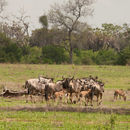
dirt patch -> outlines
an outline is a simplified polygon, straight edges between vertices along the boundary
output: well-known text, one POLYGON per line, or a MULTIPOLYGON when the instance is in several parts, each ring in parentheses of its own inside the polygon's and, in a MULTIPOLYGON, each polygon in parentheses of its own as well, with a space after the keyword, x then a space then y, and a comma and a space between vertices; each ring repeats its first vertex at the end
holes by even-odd
POLYGON ((26 107, 22 107, 18 106, 19 107, 9 107, 7 108, 1 107, 0 110, 13 111, 34 111, 43 112, 54 111, 58 112, 59 111, 74 112, 78 112, 91 113, 95 113, 99 112, 104 113, 109 113, 110 115, 110 113, 125 114, 129 114, 130 116, 130 109, 124 108, 101 108, 85 107, 78 107, 62 106, 51 106, 35 107, 29 107, 31 106, 26 107))

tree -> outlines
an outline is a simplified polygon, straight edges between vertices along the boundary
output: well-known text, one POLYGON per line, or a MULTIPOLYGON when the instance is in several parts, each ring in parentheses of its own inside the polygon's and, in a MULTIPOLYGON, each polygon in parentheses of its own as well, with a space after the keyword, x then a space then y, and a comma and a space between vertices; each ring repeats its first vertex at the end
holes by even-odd
POLYGON ((40 16, 39 21, 42 25, 44 29, 45 28, 48 29, 48 20, 46 15, 42 15, 44 16, 40 16))
POLYGON ((0 24, 0 30, 1 32, 6 34, 7 38, 8 37, 20 46, 27 45, 29 44, 29 24, 28 19, 29 21, 29 16, 27 16, 24 11, 25 10, 21 10, 19 13, 21 14, 18 16, 13 16, 13 20, 10 18, 6 19, 5 21, 0 24))
POLYGON ((92 15, 93 10, 90 7, 92 4, 94 0, 68 0, 66 3, 65 0, 63 4, 58 4, 58 3, 53 5, 50 10, 48 14, 49 18, 49 21, 54 25, 58 27, 60 28, 58 29, 63 29, 63 28, 65 29, 67 33, 67 37, 66 37, 63 39, 66 50, 68 50, 70 57, 70 63, 74 62, 73 61, 73 54, 72 37, 72 33, 77 29, 79 22, 80 24, 81 18, 82 18, 89 15, 92 15))

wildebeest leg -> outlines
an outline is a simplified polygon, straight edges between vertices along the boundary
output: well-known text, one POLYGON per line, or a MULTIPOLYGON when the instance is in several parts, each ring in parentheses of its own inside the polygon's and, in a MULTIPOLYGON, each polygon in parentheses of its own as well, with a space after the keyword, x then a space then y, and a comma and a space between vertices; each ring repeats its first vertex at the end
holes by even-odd
POLYGON ((121 95, 119 95, 119 99, 121 100, 121 95))
POLYGON ((72 93, 70 93, 70 98, 69 96, 71 104, 72 104, 72 93))
POLYGON ((28 94, 25 94, 26 102, 27 104, 28 102, 28 94))
POLYGON ((66 94, 67 98, 66 103, 69 103, 70 98, 70 94, 68 92, 67 95, 66 94))
POLYGON ((91 106, 93 106, 93 98, 91 98, 91 106))
POLYGON ((89 98, 85 97, 85 102, 86 100, 85 106, 88 106, 89 98))
POLYGON ((36 103, 35 99, 33 95, 30 95, 30 98, 32 103, 36 103))
POLYGON ((89 98, 91 101, 91 106, 93 106, 93 102, 94 92, 92 92, 89 97, 89 98))
POLYGON ((33 98, 31 94, 30 97, 31 102, 33 102, 33 98))
POLYGON ((62 104, 62 96, 59 96, 59 103, 62 104))
POLYGON ((44 96, 42 94, 40 95, 41 101, 42 104, 43 102, 44 96))
POLYGON ((100 93, 100 100, 99 105, 101 105, 102 101, 102 93, 100 93))
POLYGON ((116 100, 116 95, 114 93, 114 100, 116 100))
POLYGON ((44 95, 44 90, 41 90, 41 97, 40 95, 41 99, 41 103, 43 103, 44 95))
POLYGON ((98 100, 99 102, 99 94, 95 95, 97 96, 97 107, 99 105, 98 100))
POLYGON ((45 91, 45 100, 48 101, 48 93, 49 92, 45 91))
POLYGON ((114 93, 114 100, 117 100, 118 94, 116 93, 114 93))

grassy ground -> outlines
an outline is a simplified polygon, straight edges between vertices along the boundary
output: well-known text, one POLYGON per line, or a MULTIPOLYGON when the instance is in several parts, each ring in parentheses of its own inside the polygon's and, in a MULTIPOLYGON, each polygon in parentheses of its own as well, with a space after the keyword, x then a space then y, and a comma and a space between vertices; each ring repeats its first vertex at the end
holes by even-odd
MULTIPOLYGON (((19 90, 23 89, 22 86, 26 80, 32 78, 36 78, 40 75, 42 75, 55 78, 55 81, 62 78, 62 76, 66 77, 75 75, 75 78, 87 77, 90 75, 94 76, 98 76, 105 84, 105 92, 103 96, 103 103, 100 107, 111 108, 125 108, 130 109, 130 91, 128 91, 127 96, 127 101, 125 102, 122 100, 113 101, 113 97, 114 89, 121 88, 126 90, 130 90, 130 66, 86 66, 64 65, 39 65, 9 64, 0 64, 0 89, 2 90, 3 85, 10 89, 15 90, 19 90)), ((81 113, 73 112, 75 113, 67 112, 45 112, 9 111, 4 110, 0 109, 0 130, 4 129, 15 130, 30 130, 53 129, 51 130, 60 129, 86 129, 95 130, 110 129, 114 128, 114 130, 118 129, 119 130, 125 130, 130 129, 130 115, 124 115, 96 113, 81 113)), ((42 103, 40 102, 38 97, 36 98, 38 102, 35 104, 30 102, 28 103, 25 102, 25 97, 9 98, 0 98, 0 108, 18 107, 20 106, 25 107, 40 107, 46 105, 45 101, 42 103)), ((68 104, 68 106, 76 107, 80 104, 68 104)), ((94 108, 97 108, 96 101, 94 101, 94 108)), ((56 103, 52 103, 53 105, 57 105, 56 103)))
POLYGON ((44 75, 46 76, 55 78, 55 80, 61 79, 63 75, 64 76, 66 77, 69 76, 75 76, 75 78, 87 77, 90 75, 94 76, 98 76, 104 83, 105 81, 105 88, 111 89, 116 88, 130 89, 130 66, 84 66, 66 65, 33 65, 15 64, 0 64, 0 84, 3 84, 9 87, 13 86, 14 87, 18 88, 23 84, 24 84, 27 79, 32 78, 36 78, 40 75, 44 75))
POLYGON ((73 112, 75 113, 63 112, 33 112, 21 111, 15 112, 17 111, 10 112, 4 111, 0 111, 0 129, 3 130, 7 129, 12 130, 42 130, 46 129, 50 130, 65 129, 70 130, 74 129, 75 130, 79 129, 86 130, 84 129, 94 130, 109 129, 109 130, 113 128, 115 130, 129 130, 130 126, 130 115, 124 115, 110 114, 92 113, 81 113, 73 112))
MULTIPOLYGON (((25 96, 21 96, 23 97, 7 98, 0 97, 0 107, 10 107, 25 106, 23 107, 30 106, 36 106, 38 107, 46 105, 46 103, 44 99, 43 98, 43 102, 42 103, 41 97, 34 97, 34 98, 36 101, 36 103, 31 103, 30 99, 28 103, 26 103, 26 101, 25 96)), ((101 107, 114 108, 130 108, 130 90, 127 95, 127 99, 125 102, 122 98, 121 100, 119 99, 115 101, 113 99, 113 95, 114 91, 112 90, 106 90, 104 94, 103 95, 103 101, 101 107)), ((60 101, 52 102, 54 101, 50 101, 49 104, 53 105, 57 106, 55 105, 60 105, 60 104, 63 105, 76 107, 85 106, 85 104, 84 103, 80 104, 81 103, 75 104, 64 104, 64 102, 59 104, 59 102, 60 101)), ((98 106, 97 107, 96 97, 94 97, 93 105, 95 105, 92 107, 97 108, 98 106)))

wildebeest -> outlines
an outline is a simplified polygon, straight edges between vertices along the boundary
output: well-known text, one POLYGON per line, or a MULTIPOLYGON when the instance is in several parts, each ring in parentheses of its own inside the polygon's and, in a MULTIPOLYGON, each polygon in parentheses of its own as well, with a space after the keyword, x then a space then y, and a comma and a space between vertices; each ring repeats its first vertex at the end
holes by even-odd
POLYGON ((53 79, 44 77, 40 77, 35 79, 30 79, 25 82, 25 87, 27 90, 26 98, 26 102, 28 102, 28 96, 29 94, 32 102, 32 95, 41 95, 42 99, 45 92, 45 83, 49 83, 53 81, 53 79))
POLYGON ((63 98, 68 96, 67 95, 67 94, 65 90, 61 90, 63 91, 55 92, 54 95, 54 99, 55 101, 59 99, 61 102, 63 98))
POLYGON ((81 91, 80 94, 80 100, 82 103, 84 97, 85 100, 85 105, 88 105, 89 100, 91 100, 91 107, 92 105, 92 89, 89 89, 85 91, 81 91))
POLYGON ((63 84, 63 88, 66 89, 67 92, 71 94, 69 94, 70 96, 70 100, 72 104, 72 100, 73 96, 72 93, 76 93, 75 94, 79 102, 80 99, 79 94, 82 89, 82 86, 79 81, 80 80, 74 79, 74 77, 70 78, 66 78, 62 79, 64 80, 63 84))
POLYGON ((120 100, 122 96, 125 102, 126 100, 126 94, 124 90, 122 89, 118 89, 114 91, 114 100, 118 100, 117 99, 119 95, 120 100))
POLYGON ((52 99, 56 98, 54 96, 55 92, 58 92, 63 90, 63 80, 60 80, 55 83, 54 82, 48 83, 45 84, 45 98, 47 102, 49 98, 47 97, 50 97, 52 99))
POLYGON ((97 105, 100 105, 102 101, 102 97, 104 90, 104 83, 100 81, 96 80, 99 78, 97 77, 93 78, 91 75, 89 78, 86 78, 80 79, 81 83, 83 86, 82 90, 85 91, 89 89, 92 89, 91 94, 92 97, 91 97, 93 101, 93 97, 96 96, 97 100, 97 105), (100 98, 100 102, 99 100, 100 98))
POLYGON ((103 82, 96 80, 99 78, 97 77, 94 78, 91 76, 87 78, 75 79, 73 78, 75 77, 69 78, 64 78, 64 81, 63 88, 67 90, 68 93, 70 93, 70 100, 72 103, 72 93, 76 93, 76 95, 78 99, 79 100, 80 100, 79 95, 79 94, 81 91, 85 91, 89 89, 93 90, 91 92, 91 98, 93 101, 94 94, 97 98, 97 105, 100 105, 102 101, 102 97, 104 90, 104 83, 101 83, 103 82), (100 103, 99 101, 100 98, 100 103))

